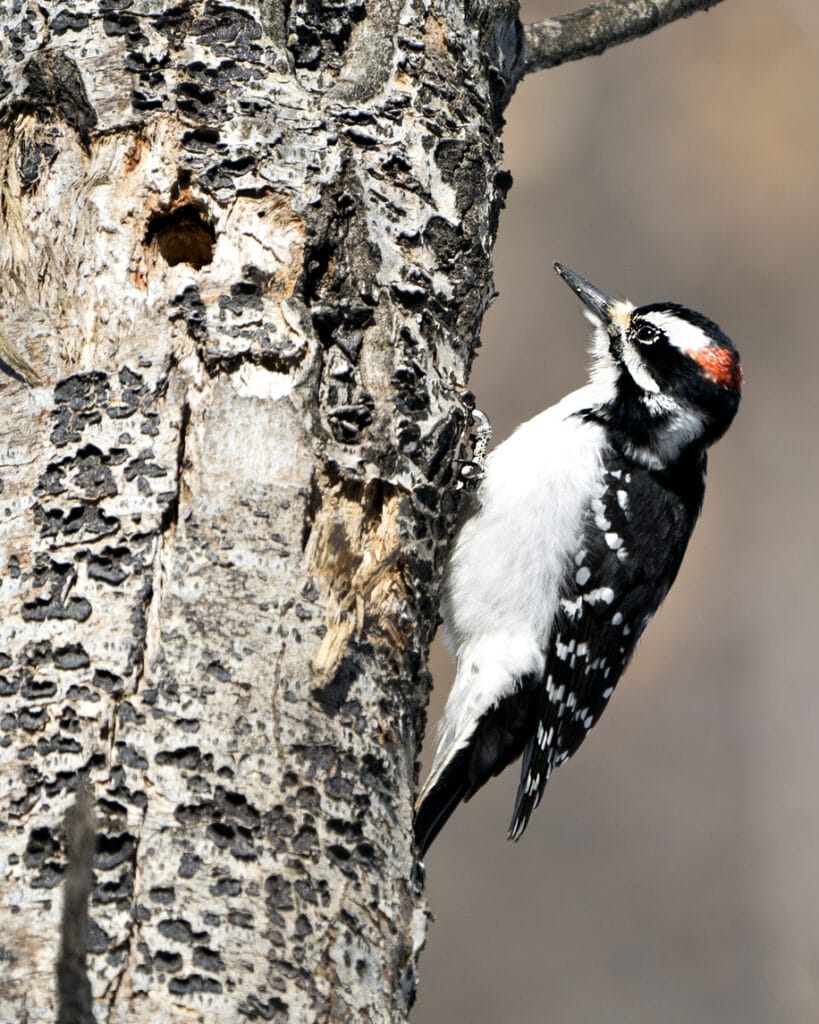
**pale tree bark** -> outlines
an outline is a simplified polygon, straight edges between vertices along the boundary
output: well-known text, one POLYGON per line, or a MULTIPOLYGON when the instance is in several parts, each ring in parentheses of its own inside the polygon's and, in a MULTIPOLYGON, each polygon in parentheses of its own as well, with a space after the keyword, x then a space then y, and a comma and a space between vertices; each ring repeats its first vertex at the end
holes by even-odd
POLYGON ((67 812, 83 779, 92 788, 98 832, 90 910, 88 970, 97 1021, 403 1020, 413 996, 415 959, 424 930, 425 904, 412 884, 411 804, 428 684, 426 650, 434 629, 442 550, 453 512, 452 466, 469 412, 463 391, 480 321, 492 292, 489 257, 507 178, 498 174, 500 116, 523 46, 513 7, 492 2, 287 4, 111 2, 96 5, 7 4, 4 13, 0 206, 0 330, 47 383, 31 389, 8 377, 2 392, 2 776, 2 1020, 55 1021, 67 812))
POLYGON ((425 655, 435 628, 438 583, 457 502, 454 484, 472 402, 465 388, 481 320, 492 294, 490 256, 508 177, 500 170, 502 109, 525 65, 523 34, 512 0, 339 0, 334 2, 106 0, 68 5, 7 0, 0 8, 0 376, 0 1021, 404 1021, 412 1001, 427 909, 412 870, 411 805, 429 683, 425 655))

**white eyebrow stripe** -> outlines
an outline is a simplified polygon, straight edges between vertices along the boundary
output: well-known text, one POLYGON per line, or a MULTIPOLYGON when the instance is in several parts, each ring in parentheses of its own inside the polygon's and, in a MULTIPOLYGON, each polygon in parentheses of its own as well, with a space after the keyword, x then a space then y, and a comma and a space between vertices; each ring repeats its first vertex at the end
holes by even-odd
POLYGON ((702 329, 686 320, 674 315, 655 311, 644 314, 640 317, 663 331, 669 342, 682 351, 686 351, 702 349, 710 346, 711 342, 709 337, 702 329))

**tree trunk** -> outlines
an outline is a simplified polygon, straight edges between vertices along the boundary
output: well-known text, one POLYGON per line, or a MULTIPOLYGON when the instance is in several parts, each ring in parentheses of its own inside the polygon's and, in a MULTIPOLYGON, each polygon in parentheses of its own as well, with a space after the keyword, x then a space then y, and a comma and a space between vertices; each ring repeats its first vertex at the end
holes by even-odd
MULTIPOLYGON (((445 545, 456 506, 453 467, 469 416, 465 384, 483 313, 492 295, 490 255, 508 176, 498 172, 501 111, 522 66, 516 3, 485 0, 190 1, 116 0, 74 5, 45 1, 0 5, 0 332, 46 383, 30 389, 7 359, 0 394, 0 800, 0 1020, 55 1022, 67 849, 68 811, 87 781, 96 819, 87 967, 97 1022, 403 1021, 413 998, 416 955, 424 936, 426 905, 412 879, 411 802, 429 682, 425 666, 445 545)), ((61 1021, 92 1020, 83 987, 82 871, 76 889, 66 886, 67 917, 60 979, 61 1021)))

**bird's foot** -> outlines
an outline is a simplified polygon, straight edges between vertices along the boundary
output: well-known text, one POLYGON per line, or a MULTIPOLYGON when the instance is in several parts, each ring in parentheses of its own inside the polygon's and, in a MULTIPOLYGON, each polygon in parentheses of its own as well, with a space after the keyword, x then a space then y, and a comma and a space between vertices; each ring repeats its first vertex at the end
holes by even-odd
POLYGON ((479 410, 472 410, 473 425, 469 435, 472 452, 472 460, 457 460, 457 464, 460 465, 458 486, 462 488, 475 486, 484 475, 487 450, 491 440, 492 434, 491 424, 487 416, 479 410))

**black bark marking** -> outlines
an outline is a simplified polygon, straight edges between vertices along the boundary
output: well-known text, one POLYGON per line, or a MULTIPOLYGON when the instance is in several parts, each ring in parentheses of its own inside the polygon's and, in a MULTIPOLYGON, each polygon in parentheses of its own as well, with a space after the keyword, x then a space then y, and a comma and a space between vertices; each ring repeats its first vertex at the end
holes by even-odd
POLYGON ((97 837, 95 863, 96 867, 102 871, 110 870, 119 866, 129 860, 133 861, 136 853, 137 842, 134 836, 127 832, 114 835, 99 834, 97 837))
POLYGON ((332 679, 322 687, 313 690, 312 695, 326 715, 332 718, 339 713, 343 706, 347 702, 350 690, 359 676, 359 670, 352 658, 346 657, 341 660, 332 679))
POLYGON ((171 979, 168 985, 168 990, 174 994, 189 994, 199 992, 205 992, 222 993, 222 984, 215 979, 196 974, 192 974, 184 978, 175 978, 171 979))
POLYGON ((288 47, 293 56, 296 67, 312 70, 320 66, 340 69, 354 24, 366 17, 366 8, 363 0, 325 0, 321 4, 310 0, 291 0, 287 17, 287 33, 288 47))
MULTIPOLYGON (((86 427, 100 423, 102 419, 102 410, 109 400, 110 387, 108 375, 94 370, 93 372, 75 374, 57 383, 54 389, 55 407, 50 414, 55 423, 50 439, 57 449, 80 440, 86 427)), ((62 463, 49 465, 47 471, 53 471, 62 463)), ((39 486, 47 486, 48 481, 42 478, 39 486)), ((93 449, 100 457, 102 453, 97 449, 93 449)))
POLYGON ((24 98, 42 120, 62 120, 75 130, 84 147, 88 148, 90 140, 90 131, 97 123, 97 115, 90 103, 78 66, 61 52, 48 50, 30 57, 23 71, 27 84, 24 98))
POLYGON ((207 337, 207 311, 197 286, 189 285, 171 301, 172 312, 170 318, 171 322, 181 317, 185 321, 185 325, 189 335, 194 341, 203 342, 207 337))

